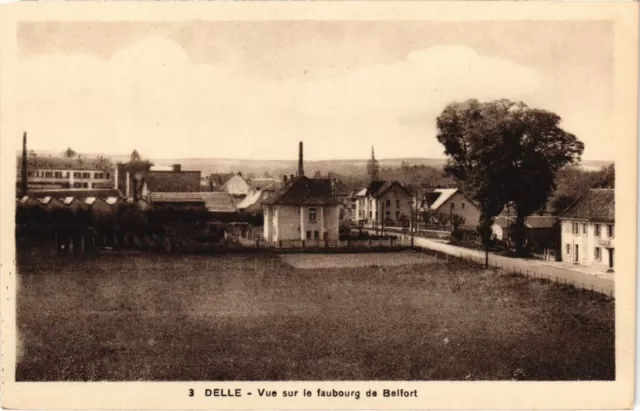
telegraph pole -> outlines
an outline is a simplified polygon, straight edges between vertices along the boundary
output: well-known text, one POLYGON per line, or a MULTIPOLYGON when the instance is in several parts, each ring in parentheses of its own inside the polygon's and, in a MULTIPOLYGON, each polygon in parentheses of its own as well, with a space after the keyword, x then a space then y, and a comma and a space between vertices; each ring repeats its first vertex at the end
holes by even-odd
POLYGON ((27 167, 28 169, 27 156, 27 135, 26 130, 23 134, 23 148, 22 159, 21 182, 21 196, 26 196, 28 189, 28 172, 27 167))

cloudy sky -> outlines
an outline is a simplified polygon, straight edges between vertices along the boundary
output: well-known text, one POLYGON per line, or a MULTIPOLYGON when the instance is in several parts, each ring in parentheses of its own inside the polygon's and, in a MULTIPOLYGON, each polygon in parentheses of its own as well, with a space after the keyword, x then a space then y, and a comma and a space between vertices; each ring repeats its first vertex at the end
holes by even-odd
POLYGON ((365 158, 374 144, 379 158, 416 157, 443 157, 442 147, 436 140, 435 118, 449 102, 471 98, 482 100, 510 98, 559 113, 565 129, 576 134, 587 145, 583 159, 605 160, 614 159, 612 139, 613 27, 609 22, 376 22, 305 21, 219 22, 175 23, 21 23, 18 32, 20 82, 11 115, 17 126, 28 131, 31 148, 60 151, 69 146, 80 152, 129 153, 135 147, 146 157, 161 158, 191 157, 289 159, 296 157, 297 141, 304 140, 306 159, 365 158))

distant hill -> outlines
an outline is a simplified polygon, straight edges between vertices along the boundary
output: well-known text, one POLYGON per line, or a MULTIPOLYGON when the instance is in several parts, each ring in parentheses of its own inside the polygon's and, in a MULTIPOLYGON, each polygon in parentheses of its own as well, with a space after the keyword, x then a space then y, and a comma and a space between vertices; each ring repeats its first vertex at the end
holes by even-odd
MULTIPOLYGON (((253 174, 260 177, 266 173, 274 177, 295 173, 297 169, 297 159, 287 160, 220 159, 210 158, 180 158, 167 159, 149 158, 151 162, 159 166, 166 166, 174 164, 181 164, 183 170, 201 171, 203 176, 215 173, 241 172, 246 175, 253 174)), ((345 175, 364 175, 366 171, 366 166, 368 159, 352 159, 350 160, 323 160, 317 161, 305 160, 305 174, 312 176, 317 170, 325 175, 329 172, 345 175)), ((378 160, 381 168, 398 167, 403 161, 413 165, 425 165, 439 168, 445 165, 447 159, 441 158, 410 158, 382 159, 378 160)), ((128 161, 130 155, 112 155, 96 153, 80 153, 81 157, 92 158, 100 156, 107 158, 114 162, 121 162, 128 161)), ((614 162, 610 161, 585 160, 579 166, 586 170, 597 170, 614 162)), ((48 156, 55 157, 62 156, 63 152, 42 151, 34 150, 38 156, 48 156)))

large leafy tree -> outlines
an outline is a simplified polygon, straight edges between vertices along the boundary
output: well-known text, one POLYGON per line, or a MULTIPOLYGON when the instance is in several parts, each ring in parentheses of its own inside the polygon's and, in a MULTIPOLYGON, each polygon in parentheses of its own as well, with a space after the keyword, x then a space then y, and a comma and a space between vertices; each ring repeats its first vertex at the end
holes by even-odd
POLYGON ((445 153, 449 158, 445 170, 457 180, 464 192, 479 204, 481 213, 479 227, 484 243, 489 244, 492 222, 508 202, 513 202, 516 212, 515 241, 518 254, 524 254, 524 221, 527 216, 545 207, 554 188, 556 172, 565 165, 579 161, 584 145, 574 135, 563 130, 560 126, 561 118, 554 113, 544 110, 531 108, 521 102, 515 102, 503 99, 484 103, 474 100, 447 105, 437 120, 437 138, 445 146, 445 153))

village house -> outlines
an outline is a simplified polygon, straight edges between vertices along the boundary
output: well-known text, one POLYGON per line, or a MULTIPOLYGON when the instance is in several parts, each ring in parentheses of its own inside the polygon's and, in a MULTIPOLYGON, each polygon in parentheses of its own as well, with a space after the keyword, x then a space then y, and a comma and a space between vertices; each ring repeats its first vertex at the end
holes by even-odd
POLYGON ((334 188, 330 179, 311 179, 304 176, 303 165, 303 145, 300 141, 298 174, 293 179, 289 178, 286 184, 279 193, 264 202, 264 239, 268 242, 296 241, 303 245, 308 244, 318 244, 322 241, 339 241, 339 211, 340 205, 334 194, 334 188))
POLYGON ((251 191, 251 187, 247 180, 243 176, 241 172, 238 173, 229 178, 223 185, 221 188, 222 191, 225 191, 235 198, 244 198, 251 191))
POLYGON ((577 200, 560 215, 561 225, 561 235, 562 261, 588 266, 594 266, 613 271, 614 267, 615 233, 615 189, 590 189, 577 200))
POLYGON ((367 187, 360 190, 356 195, 356 213, 358 224, 363 227, 367 226, 372 228, 381 227, 383 223, 386 225, 401 225, 403 220, 410 221, 412 212, 413 202, 413 194, 397 181, 372 181, 367 187))
POLYGON ((456 188, 438 188, 424 194, 424 199, 422 203, 422 209, 428 213, 431 219, 447 219, 450 228, 452 221, 454 215, 460 217, 464 221, 459 225, 466 229, 475 230, 478 224, 480 217, 480 210, 474 202, 470 200, 456 188))

